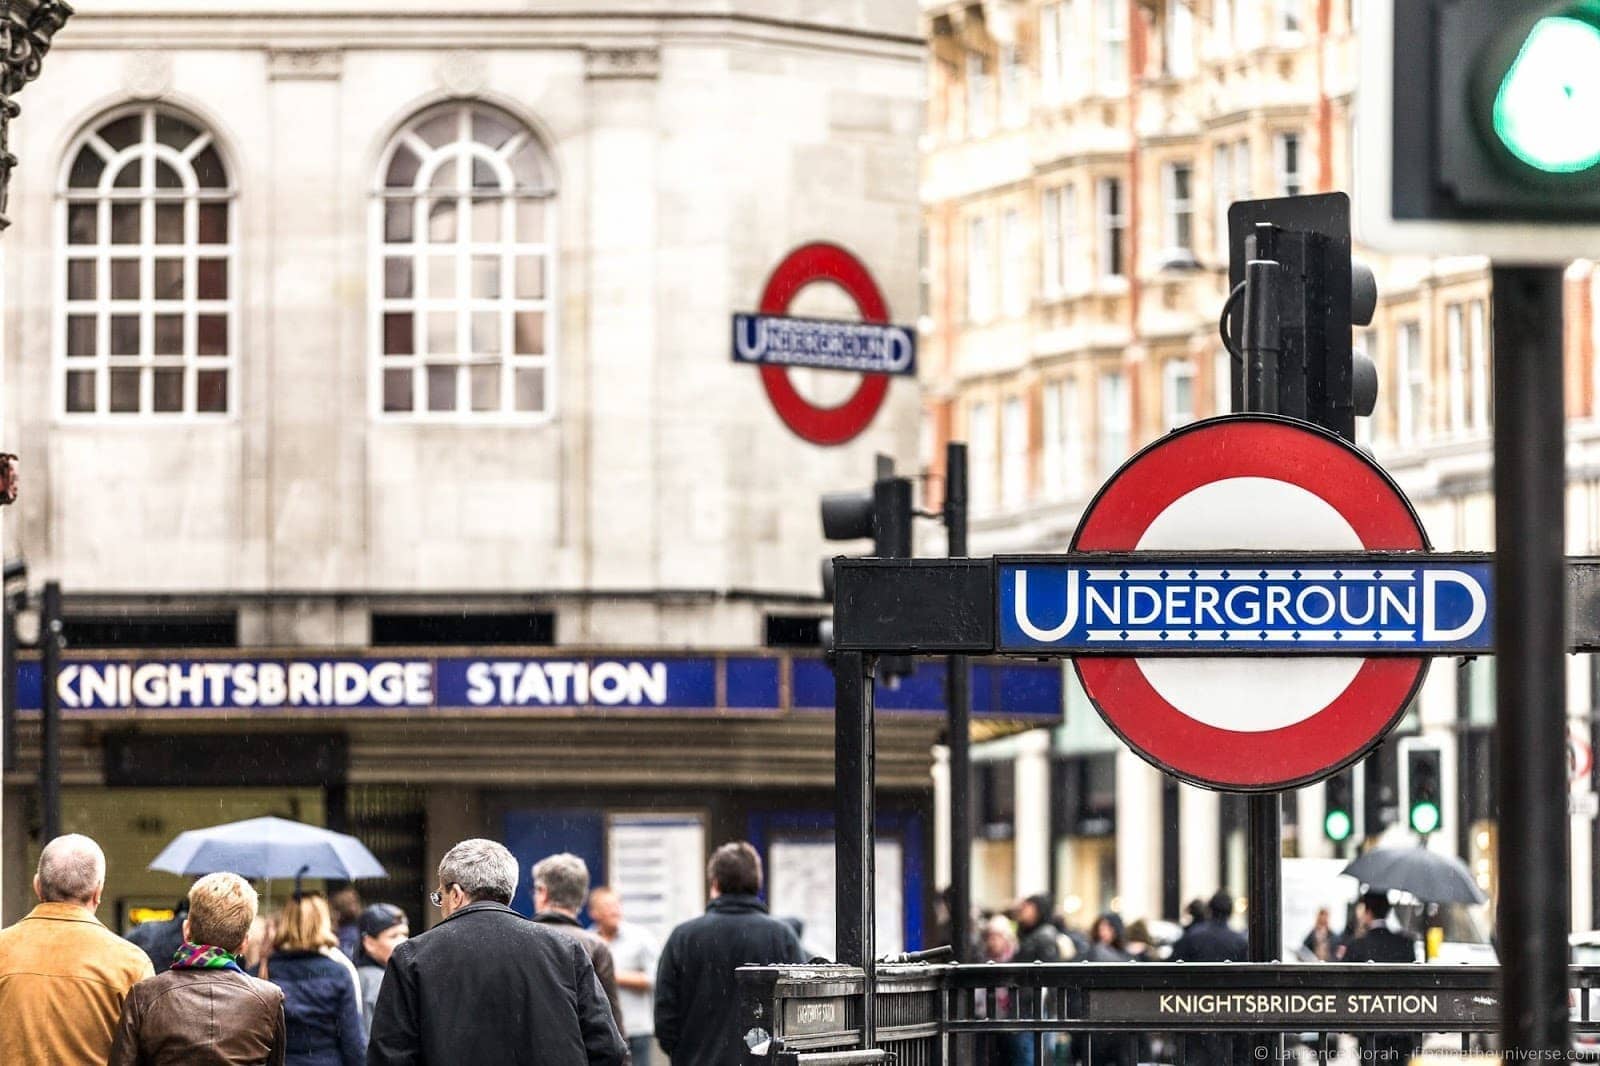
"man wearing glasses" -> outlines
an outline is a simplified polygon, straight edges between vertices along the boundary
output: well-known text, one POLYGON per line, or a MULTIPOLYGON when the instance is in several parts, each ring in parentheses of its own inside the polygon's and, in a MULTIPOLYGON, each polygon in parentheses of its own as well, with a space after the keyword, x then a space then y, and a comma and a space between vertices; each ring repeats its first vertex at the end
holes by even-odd
POLYGON ((516 1066, 622 1066, 627 1051, 583 946, 524 918, 508 907, 518 881, 518 864, 508 850, 494 841, 472 838, 453 847, 438 864, 438 888, 430 896, 445 918, 439 925, 395 947, 376 1007, 368 1052, 368 1066, 455 1066, 462 1063, 492 1063, 516 1066))

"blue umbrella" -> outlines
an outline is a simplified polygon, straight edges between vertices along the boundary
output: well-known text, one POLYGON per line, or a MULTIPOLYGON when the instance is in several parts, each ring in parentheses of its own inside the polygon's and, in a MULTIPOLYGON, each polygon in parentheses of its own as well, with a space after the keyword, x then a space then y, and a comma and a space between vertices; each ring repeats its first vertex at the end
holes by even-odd
POLYGON ((354 837, 313 826, 274 817, 263 817, 180 833, 152 862, 148 868, 184 875, 198 875, 222 871, 231 872, 249 879, 300 878, 304 877, 346 880, 386 877, 386 871, 365 846, 354 837))

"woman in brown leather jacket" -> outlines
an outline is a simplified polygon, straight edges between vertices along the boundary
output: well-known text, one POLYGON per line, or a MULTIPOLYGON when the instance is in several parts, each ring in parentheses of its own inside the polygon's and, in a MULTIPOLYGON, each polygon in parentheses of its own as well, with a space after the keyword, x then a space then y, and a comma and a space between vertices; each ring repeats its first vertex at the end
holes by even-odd
POLYGON ((189 892, 189 915, 183 926, 184 940, 169 971, 138 983, 127 996, 107 1066, 282 1066, 286 1044, 282 991, 274 984, 246 975, 235 960, 244 946, 258 907, 257 893, 247 882, 235 874, 215 873, 198 880, 189 892))

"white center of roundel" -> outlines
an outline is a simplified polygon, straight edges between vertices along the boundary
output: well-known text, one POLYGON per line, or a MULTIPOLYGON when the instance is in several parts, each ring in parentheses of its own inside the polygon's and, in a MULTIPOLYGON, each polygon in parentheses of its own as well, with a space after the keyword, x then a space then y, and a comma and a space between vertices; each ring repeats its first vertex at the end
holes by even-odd
MULTIPOLYGON (((1362 658, 1265 657, 1140 659, 1136 663, 1156 692, 1184 715, 1214 728, 1243 732, 1262 732, 1289 727, 1318 713, 1339 697, 1355 678, 1363 662, 1362 658)), ((1155 518, 1138 542, 1136 550, 1366 550, 1353 528, 1332 506, 1308 490, 1283 481, 1242 476, 1205 484, 1177 499, 1155 518)))

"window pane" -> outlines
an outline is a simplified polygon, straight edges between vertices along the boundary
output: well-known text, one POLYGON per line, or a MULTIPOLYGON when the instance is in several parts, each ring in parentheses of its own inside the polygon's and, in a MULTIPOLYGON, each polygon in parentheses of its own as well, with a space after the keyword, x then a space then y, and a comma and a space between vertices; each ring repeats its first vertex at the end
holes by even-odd
POLYGON ((139 282, 139 261, 131 259, 117 259, 110 262, 110 295, 113 300, 135 300, 139 298, 140 287, 139 282))
POLYGON ((196 318, 197 340, 197 354, 203 356, 219 356, 228 354, 227 333, 227 319, 225 315, 217 314, 199 314, 196 318))
POLYGON ((225 203, 201 203, 198 207, 198 218, 199 224, 198 239, 201 244, 225 244, 228 240, 228 218, 229 206, 225 203))
POLYGON ((110 315, 110 347, 109 351, 111 355, 139 355, 139 319, 137 315, 110 315))
POLYGON ((456 406, 455 398, 457 375, 457 368, 453 366, 427 366, 428 411, 454 411, 456 406))
POLYGON ((511 169, 518 189, 543 190, 547 186, 541 152, 536 144, 530 140, 511 160, 511 169))
POLYGON ((154 298, 162 300, 181 300, 184 295, 184 285, 183 260, 174 258, 154 259, 153 266, 153 278, 154 298))
POLYGON ((192 163, 198 185, 202 188, 226 188, 227 184, 226 173, 215 146, 208 146, 195 156, 192 163))
POLYGON ((520 299, 539 299, 545 296, 544 277, 544 258, 540 256, 520 256, 516 262, 516 297, 520 299))
POLYGON ((460 109, 452 107, 428 120, 416 128, 417 135, 431 146, 436 148, 458 140, 460 136, 460 109))
POLYGON ((155 314, 153 318, 153 353, 157 355, 183 355, 183 316, 179 314, 155 314))
POLYGON ((75 259, 68 262, 68 291, 67 295, 69 300, 91 300, 95 298, 96 286, 96 263, 92 260, 75 259))
POLYGON ((97 243, 97 206, 93 204, 71 204, 68 210, 68 244, 90 244, 97 243))
POLYGON ((199 131, 188 123, 174 116, 162 114, 156 117, 155 130, 156 140, 162 144, 180 151, 190 145, 199 135, 199 131))
POLYGON ((492 199, 479 198, 472 201, 471 210, 471 239, 476 242, 497 242, 501 240, 502 201, 498 198, 492 199))
POLYGON ((138 412, 139 408, 139 391, 141 370, 135 369, 111 369, 110 374, 110 400, 109 411, 116 413, 138 412))
POLYGON ((111 241, 115 244, 135 244, 140 242, 141 205, 137 203, 118 203, 111 206, 111 241))
POLYGON ((415 347, 413 321, 414 317, 410 312, 395 313, 391 312, 383 315, 384 331, 384 344, 383 351, 385 355, 409 355, 416 351, 415 347))
POLYGON ((483 365, 474 365, 470 369, 471 410, 476 411, 500 411, 500 389, 501 373, 499 363, 483 365))
POLYGON ((472 115, 472 140, 491 148, 498 149, 511 139, 516 131, 513 125, 491 112, 478 108, 472 115))
POLYGON ((196 410, 203 413, 222 413, 227 411, 227 384, 228 372, 224 370, 202 370, 197 372, 196 381, 196 410))
POLYGON ((168 203, 155 205, 155 233, 154 242, 158 244, 179 244, 184 242, 184 205, 168 203))
POLYGON ((502 350, 500 326, 500 316, 498 312, 474 312, 471 317, 471 341, 473 354, 498 355, 502 350))
POLYGON ((158 160, 154 162, 155 178, 155 186, 159 189, 182 189, 182 182, 177 172, 169 165, 163 161, 158 160))
POLYGON ((429 188, 436 192, 455 192, 458 188, 458 161, 453 158, 446 160, 435 169, 430 177, 429 188))
POLYGON ((105 161, 92 147, 84 146, 74 160, 69 177, 69 188, 97 188, 101 176, 105 167, 105 161))
POLYGON ((136 158, 122 165, 113 181, 113 187, 121 189, 137 189, 141 183, 141 161, 136 158))
POLYGON ((389 243, 408 243, 413 240, 414 226, 414 215, 413 200, 388 200, 385 205, 385 227, 384 240, 389 243))
POLYGON ((402 145, 395 150, 388 169, 385 183, 388 188, 411 188, 415 181, 420 167, 420 160, 409 148, 402 145))
POLYGON ((545 239, 545 202, 537 199, 522 199, 517 201, 517 231, 516 238, 519 242, 530 243, 542 243, 545 239))
POLYGON ((450 299, 456 297, 456 261, 454 256, 435 256, 429 258, 428 293, 430 299, 450 299))
POLYGON ((68 315, 67 320, 66 355, 71 356, 92 356, 96 354, 96 318, 92 315, 68 315))
POLYGON ((386 259, 384 264, 385 282, 385 296, 391 298, 409 298, 413 296, 413 260, 408 257, 392 257, 386 259))
POLYGON ((455 354, 457 350, 456 317, 454 312, 430 313, 427 317, 427 332, 428 352, 432 354, 455 354))
POLYGON ((142 126, 143 114, 135 113, 119 119, 100 128, 96 133, 113 149, 119 151, 132 145, 142 138, 142 126))
POLYGON ((544 369, 537 367, 524 367, 514 369, 515 395, 515 409, 524 412, 539 412, 545 410, 544 383, 544 369))
POLYGON ((200 259, 197 264, 198 298, 203 300, 212 299, 226 299, 228 294, 227 263, 226 259, 200 259))
POLYGON ((475 298, 498 298, 501 294, 500 276, 501 272, 501 260, 499 256, 474 256, 470 261, 471 283, 471 295, 475 298))
POLYGON ((95 408, 95 373, 91 371, 72 371, 67 374, 66 399, 66 410, 73 413, 93 412, 95 408))
POLYGON ((502 185, 498 172, 490 162, 480 157, 474 157, 472 161, 472 186, 476 189, 500 189, 502 185))
POLYGON ((544 324, 545 314, 541 311, 517 311, 514 316, 514 350, 516 354, 531 355, 542 355, 545 351, 544 324))
POLYGON ((383 409, 387 412, 408 412, 413 410, 413 371, 409 369, 385 370, 383 377, 383 409))
POLYGON ((457 227, 456 223, 457 205, 455 199, 432 202, 429 206, 428 240, 437 243, 450 243, 456 240, 457 227))
POLYGON ((184 371, 180 368, 158 368, 153 371, 153 411, 160 413, 182 412, 183 408, 183 385, 184 371))

